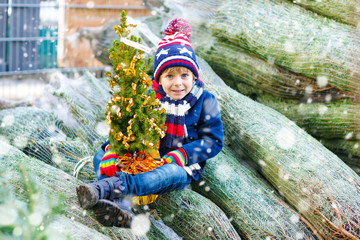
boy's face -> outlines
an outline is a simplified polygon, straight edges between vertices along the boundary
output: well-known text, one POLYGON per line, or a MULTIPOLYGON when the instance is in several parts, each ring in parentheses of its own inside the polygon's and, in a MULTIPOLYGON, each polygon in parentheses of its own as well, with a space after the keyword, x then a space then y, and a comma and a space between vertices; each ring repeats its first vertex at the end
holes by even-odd
POLYGON ((194 77, 191 71, 188 69, 184 67, 172 67, 174 68, 169 68, 164 71, 161 75, 160 77, 159 84, 162 85, 164 91, 171 97, 176 100, 179 100, 186 96, 191 90, 192 89, 192 85, 194 81, 194 77))

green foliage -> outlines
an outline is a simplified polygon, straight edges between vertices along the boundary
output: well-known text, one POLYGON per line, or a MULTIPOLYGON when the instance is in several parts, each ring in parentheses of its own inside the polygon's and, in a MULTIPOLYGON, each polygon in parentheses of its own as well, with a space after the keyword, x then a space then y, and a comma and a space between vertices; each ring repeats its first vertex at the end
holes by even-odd
POLYGON ((126 13, 123 11, 120 25, 113 26, 121 41, 114 40, 113 45, 109 50, 109 54, 113 67, 113 73, 107 72, 106 76, 111 88, 111 98, 106 107, 107 110, 106 115, 107 120, 110 125, 110 132, 109 137, 111 149, 115 151, 118 156, 122 156, 127 153, 133 153, 143 151, 150 154, 155 148, 160 138, 164 136, 164 131, 163 127, 165 119, 164 111, 160 106, 158 99, 156 99, 154 90, 151 89, 149 94, 149 88, 152 83, 146 72, 150 62, 150 58, 145 65, 142 55, 144 52, 122 42, 124 39, 132 41, 133 44, 141 44, 141 39, 132 35, 128 37, 131 31, 127 28, 136 26, 130 24, 126 24, 126 13))
POLYGON ((49 226, 59 215, 63 213, 63 207, 62 203, 64 199, 62 195, 55 195, 56 197, 45 196, 40 193, 40 189, 36 183, 21 164, 19 164, 20 171, 22 175, 23 182, 21 183, 24 187, 23 189, 19 189, 16 191, 10 187, 8 178, 4 172, 0 173, 0 212, 1 216, 0 227, 0 239, 27 239, 31 240, 36 239, 49 239, 55 236, 59 239, 69 239, 69 237, 61 234, 49 226), (20 194, 22 199, 20 202, 19 199, 16 195, 20 194))

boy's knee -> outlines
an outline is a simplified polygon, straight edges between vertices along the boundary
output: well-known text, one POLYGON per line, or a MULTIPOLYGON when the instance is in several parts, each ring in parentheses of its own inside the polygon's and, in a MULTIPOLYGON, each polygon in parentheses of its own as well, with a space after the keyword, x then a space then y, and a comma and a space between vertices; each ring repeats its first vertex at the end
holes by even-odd
POLYGON ((175 163, 170 163, 163 166, 166 166, 166 170, 170 173, 169 174, 179 171, 181 168, 180 166, 175 163))
POLYGON ((103 157, 105 153, 101 148, 100 150, 96 152, 93 159, 93 163, 94 167, 98 166, 100 164, 101 160, 103 157))
POLYGON ((162 167, 164 167, 165 173, 168 176, 173 176, 182 177, 186 178, 187 174, 185 170, 181 167, 175 163, 168 163, 170 164, 166 164, 162 167))
POLYGON ((100 150, 95 153, 93 160, 93 164, 95 173, 98 180, 100 180, 107 177, 106 175, 101 175, 99 169, 99 167, 101 160, 103 157, 105 153, 101 148, 100 150))

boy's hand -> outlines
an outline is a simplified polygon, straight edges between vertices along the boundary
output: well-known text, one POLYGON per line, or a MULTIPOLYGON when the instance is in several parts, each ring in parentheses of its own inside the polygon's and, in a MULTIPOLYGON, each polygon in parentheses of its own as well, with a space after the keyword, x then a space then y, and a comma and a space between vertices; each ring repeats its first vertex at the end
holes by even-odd
POLYGON ((103 175, 104 174, 109 177, 111 177, 115 176, 115 172, 117 171, 117 166, 115 165, 118 157, 113 151, 109 150, 105 152, 105 154, 101 160, 99 167, 100 173, 101 174, 103 175))
POLYGON ((173 163, 173 162, 180 166, 180 167, 184 167, 186 162, 186 155, 185 151, 181 148, 178 149, 173 151, 172 151, 163 156, 163 158, 166 163, 173 163))

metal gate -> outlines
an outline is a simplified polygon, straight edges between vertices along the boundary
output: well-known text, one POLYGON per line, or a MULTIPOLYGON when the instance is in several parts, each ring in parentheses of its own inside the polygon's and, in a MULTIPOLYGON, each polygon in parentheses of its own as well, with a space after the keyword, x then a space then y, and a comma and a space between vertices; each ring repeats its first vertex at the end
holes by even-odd
POLYGON ((103 25, 110 21, 119 20, 120 16, 122 10, 126 10, 130 16, 136 17, 150 15, 140 0, 124 1, 126 0, 95 0, 91 1, 85 0, 0 0, 0 76, 5 75, 36 73, 43 73, 59 69, 64 71, 77 70, 84 68, 91 69, 100 69, 105 67, 96 60, 87 42, 76 38, 76 32, 82 27, 87 27, 103 25))

